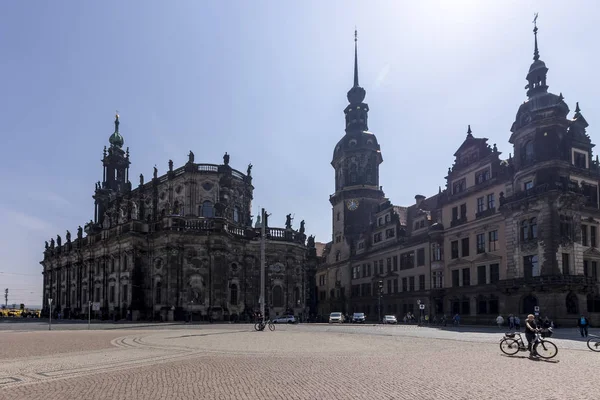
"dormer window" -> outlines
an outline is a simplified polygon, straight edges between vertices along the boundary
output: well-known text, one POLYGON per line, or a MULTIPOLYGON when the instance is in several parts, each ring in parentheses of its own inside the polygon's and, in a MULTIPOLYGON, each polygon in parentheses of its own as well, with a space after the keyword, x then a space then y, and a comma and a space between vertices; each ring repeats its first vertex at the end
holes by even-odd
POLYGON ((385 217, 385 221, 386 223, 390 222, 391 218, 389 214, 388 213, 385 217))
POLYGON ((534 149, 533 142, 529 141, 523 145, 522 150, 522 155, 521 157, 524 164, 528 164, 534 161, 534 149))
POLYGON ((366 142, 367 145, 372 145, 373 143, 374 142, 370 139, 369 138, 366 142))
POLYGON ((466 190, 466 181, 464 178, 456 182, 454 182, 453 187, 453 194, 457 194, 462 192, 466 190))
POLYGON ((490 179, 490 170, 488 169, 483 169, 485 170, 478 171, 476 174, 475 181, 476 179, 476 184, 480 184, 490 179))
POLYGON ((353 147, 356 146, 357 142, 355 139, 353 139, 349 141, 349 147, 353 147))
POLYGON ((576 167, 580 168, 587 169, 587 154, 579 151, 574 150, 573 153, 573 165, 576 167))

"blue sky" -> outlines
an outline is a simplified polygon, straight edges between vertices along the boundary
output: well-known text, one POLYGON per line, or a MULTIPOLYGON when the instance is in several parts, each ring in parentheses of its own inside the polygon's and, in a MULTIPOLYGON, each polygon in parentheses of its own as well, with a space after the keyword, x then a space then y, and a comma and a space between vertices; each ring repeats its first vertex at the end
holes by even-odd
POLYGON ((94 183, 102 178, 101 151, 113 129, 113 116, 117 108, 121 115, 121 131, 131 152, 131 178, 143 173, 149 178, 156 163, 162 175, 173 158, 176 167, 184 164, 189 150, 194 150, 197 162, 220 163, 225 150, 231 155, 231 166, 243 171, 252 161, 255 189, 254 213, 263 205, 273 214, 272 221, 283 226, 287 212, 295 214, 295 227, 304 218, 308 232, 316 235, 318 241, 328 241, 331 235, 329 195, 334 191, 334 174, 330 164, 333 147, 343 134, 346 93, 352 84, 353 30, 358 26, 360 83, 367 91, 370 130, 377 135, 383 154, 380 183, 394 204, 411 205, 415 194, 435 195, 471 123, 474 135, 487 137, 508 157, 509 130, 519 105, 525 100, 525 77, 533 55, 532 17, 538 10, 540 57, 548 64, 550 91, 563 93, 572 111, 579 100, 593 140, 598 141, 594 126, 600 109, 597 69, 599 58, 596 43, 600 14, 595 1, 545 2, 453 0, 443 1, 315 1, 291 2, 263 1, 103 1, 1 2, 0 7, 1 90, 0 203, 0 289, 9 288, 9 303, 41 303, 41 261, 44 241, 92 219, 94 183))

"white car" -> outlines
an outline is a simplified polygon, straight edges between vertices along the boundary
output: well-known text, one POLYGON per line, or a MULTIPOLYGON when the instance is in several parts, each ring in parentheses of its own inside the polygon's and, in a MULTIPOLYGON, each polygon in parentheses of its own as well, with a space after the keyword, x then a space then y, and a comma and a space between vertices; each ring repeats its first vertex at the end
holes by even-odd
POLYGON ((344 321, 344 317, 342 313, 340 312, 332 312, 330 315, 329 319, 329 323, 343 323, 344 321))
POLYGON ((385 315, 382 322, 385 324, 397 324, 397 319, 395 315, 385 315))
POLYGON ((297 322, 295 316, 291 315, 284 315, 286 316, 281 316, 277 317, 272 320, 273 323, 285 323, 292 324, 297 322))

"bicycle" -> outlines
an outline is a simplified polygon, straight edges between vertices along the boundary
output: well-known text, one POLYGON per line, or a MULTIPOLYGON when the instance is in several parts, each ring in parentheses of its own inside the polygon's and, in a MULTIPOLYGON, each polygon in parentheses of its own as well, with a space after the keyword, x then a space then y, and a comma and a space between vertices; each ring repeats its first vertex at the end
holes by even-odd
POLYGON ((264 320, 262 321, 257 322, 254 326, 254 329, 257 331, 263 331, 268 325, 269 330, 274 331, 275 331, 275 325, 270 319, 265 321, 264 320))
POLYGON ((587 342, 587 345, 589 349, 595 352, 600 352, 600 337, 594 336, 595 337, 591 337, 587 342))
MULTIPOLYGON (((520 351, 528 351, 527 345, 524 342, 520 333, 506 333, 504 338, 500 342, 500 348, 503 353, 511 356, 516 354, 520 351)), ((534 342, 532 345, 532 353, 544 359, 550 359, 556 356, 558 352, 557 346, 552 342, 541 338, 541 334, 538 330, 535 334, 534 342), (539 350, 546 352, 542 355, 539 350)))

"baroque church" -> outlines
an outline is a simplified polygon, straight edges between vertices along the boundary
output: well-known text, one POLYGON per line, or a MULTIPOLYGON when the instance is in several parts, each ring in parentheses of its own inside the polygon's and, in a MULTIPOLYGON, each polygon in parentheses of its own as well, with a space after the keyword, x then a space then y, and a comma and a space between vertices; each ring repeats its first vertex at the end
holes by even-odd
POLYGON ((332 166, 335 172, 335 192, 329 197, 332 208, 332 241, 326 244, 316 278, 319 314, 325 318, 330 312, 365 312, 368 320, 376 320, 386 314, 404 315, 408 313, 435 318, 459 314, 464 322, 489 324, 498 316, 536 314, 549 317, 559 324, 572 325, 579 314, 586 314, 594 323, 600 323, 600 253, 599 246, 600 212, 599 205, 600 163, 593 153, 594 144, 586 131, 588 126, 578 102, 572 115, 562 94, 548 92, 547 67, 540 58, 537 24, 534 29, 534 57, 526 75, 526 99, 518 108, 509 139, 514 151, 506 157, 484 137, 478 137, 469 126, 466 137, 455 153, 455 162, 447 171, 445 187, 429 198, 417 193, 413 205, 395 206, 385 196, 379 182, 379 167, 383 160, 376 136, 368 130, 368 106, 364 101, 367 92, 359 84, 357 45, 355 33, 354 83, 347 95, 349 104, 345 109, 345 133, 333 150, 332 166))
POLYGON ((314 237, 305 235, 305 224, 302 220, 298 229, 292 228, 292 219, 289 214, 284 228, 271 227, 268 217, 253 224, 251 212, 253 195, 252 165, 243 173, 231 167, 229 154, 225 153, 222 164, 197 163, 191 150, 184 166, 175 169, 170 159, 167 173, 159 177, 157 167, 148 183, 140 174, 138 187, 133 188, 129 178, 130 157, 128 148, 123 151, 124 139, 119 129, 119 115, 115 117, 115 128, 103 153, 103 181, 96 183, 94 195, 94 218, 78 228, 75 239, 67 230, 64 243, 60 235, 46 243, 43 260, 43 312, 48 315, 51 303, 54 318, 60 313, 64 318, 87 318, 90 311, 92 318, 141 320, 249 320, 259 308, 260 286, 260 236, 264 223, 266 265, 265 306, 268 317, 290 314, 303 318, 316 313, 314 276, 317 262, 314 237))

